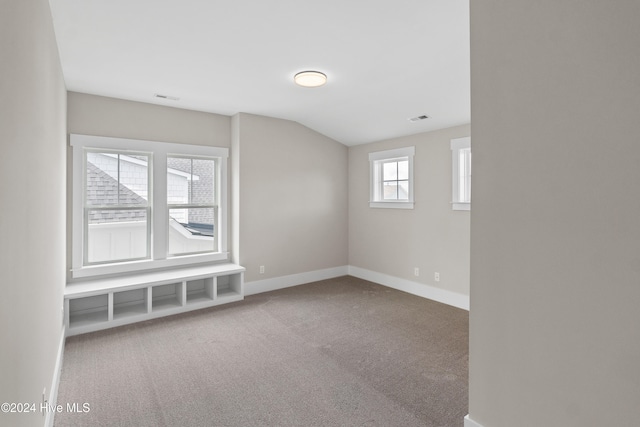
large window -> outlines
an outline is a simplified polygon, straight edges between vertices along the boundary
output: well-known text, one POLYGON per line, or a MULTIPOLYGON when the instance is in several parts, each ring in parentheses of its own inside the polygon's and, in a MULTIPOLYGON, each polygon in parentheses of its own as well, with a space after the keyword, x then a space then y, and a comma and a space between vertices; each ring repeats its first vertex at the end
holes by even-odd
POLYGON ((402 208, 409 209, 413 208, 413 159, 415 147, 407 147, 405 148, 375 152, 369 154, 370 168, 371 191, 370 198, 370 207, 381 208, 402 208))
POLYGON ((229 259, 226 249, 226 168, 228 149, 220 148, 79 135, 70 135, 73 149, 72 272, 74 278, 229 259))
POLYGON ((452 159, 452 210, 470 210, 471 202, 471 154, 470 137, 465 137, 451 140, 452 159))

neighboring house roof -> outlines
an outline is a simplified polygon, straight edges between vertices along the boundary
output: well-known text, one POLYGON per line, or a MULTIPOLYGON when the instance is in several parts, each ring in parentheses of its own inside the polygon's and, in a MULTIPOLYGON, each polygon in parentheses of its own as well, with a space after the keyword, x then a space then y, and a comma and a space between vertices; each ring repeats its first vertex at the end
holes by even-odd
MULTIPOLYGON (((136 205, 146 204, 146 200, 128 188, 123 185, 92 163, 87 161, 87 182, 86 186, 87 196, 87 203, 89 206, 118 205, 127 205, 131 206, 136 205)), ((90 211, 89 216, 89 223, 101 223, 145 220, 146 216, 145 212, 129 210, 123 210, 121 211, 90 211)))
POLYGON ((200 223, 190 222, 188 224, 180 223, 183 227, 193 235, 203 236, 207 236, 212 237, 214 234, 214 229, 213 224, 204 224, 200 223))

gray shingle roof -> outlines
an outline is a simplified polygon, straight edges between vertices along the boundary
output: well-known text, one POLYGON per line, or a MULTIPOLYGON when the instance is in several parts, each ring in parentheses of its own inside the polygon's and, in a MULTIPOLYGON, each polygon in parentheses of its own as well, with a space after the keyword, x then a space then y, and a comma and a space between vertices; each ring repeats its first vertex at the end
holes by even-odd
MULTIPOLYGON (((91 162, 87 162, 87 182, 86 186, 87 198, 87 205, 92 206, 102 206, 106 205, 111 206, 129 206, 142 205, 146 204, 146 200, 120 183, 91 162)), ((146 216, 146 211, 118 210, 120 211, 107 210, 109 211, 89 211, 89 224, 102 223, 145 220, 146 216)))

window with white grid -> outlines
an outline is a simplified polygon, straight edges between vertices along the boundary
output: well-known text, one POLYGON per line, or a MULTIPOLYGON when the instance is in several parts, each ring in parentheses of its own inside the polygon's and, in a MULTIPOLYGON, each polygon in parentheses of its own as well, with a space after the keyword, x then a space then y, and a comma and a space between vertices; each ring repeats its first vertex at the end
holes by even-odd
POLYGON ((226 248, 227 174, 228 148, 80 135, 70 135, 73 153, 72 210, 72 277, 87 277, 227 260, 229 256, 226 248))
POLYGON ((374 152, 369 154, 370 168, 370 207, 377 208, 391 208, 412 209, 414 204, 413 191, 413 159, 416 148, 412 146, 403 148, 397 149, 374 152))

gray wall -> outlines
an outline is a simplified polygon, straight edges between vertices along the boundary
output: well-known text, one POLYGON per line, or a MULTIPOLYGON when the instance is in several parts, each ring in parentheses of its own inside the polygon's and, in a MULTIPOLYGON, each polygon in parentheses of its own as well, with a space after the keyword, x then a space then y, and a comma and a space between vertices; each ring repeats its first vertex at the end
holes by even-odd
POLYGON ((637 20, 640 15, 640 2, 527 1, 471 1, 471 45, 474 189, 471 217, 470 417, 486 427, 529 426, 636 426, 640 417, 640 220, 640 135, 637 116, 640 109, 640 32, 637 20))
POLYGON ((234 157, 239 158, 239 205, 238 209, 239 233, 239 261, 247 270, 245 277, 247 282, 347 265, 347 196, 347 147, 295 122, 247 114, 239 114, 234 119, 234 157), (265 265, 265 274, 259 274, 259 268, 265 265))
POLYGON ((469 211, 452 211, 451 206, 452 166, 450 144, 451 139, 470 135, 469 124, 452 128, 368 144, 349 147, 349 265, 466 295, 469 295, 469 230, 470 218, 469 211), (415 145, 414 170, 415 206, 413 210, 397 209, 379 209, 369 207, 370 176, 368 154, 371 152, 403 147, 415 145), (440 282, 434 282, 434 272, 440 272, 440 282), (414 277, 414 267, 420 268, 420 277, 414 277))
POLYGON ((230 147, 230 118, 226 116, 159 105, 136 102, 80 93, 68 92, 68 133, 137 139, 155 141, 224 147, 230 147))
POLYGON ((0 305, 0 402, 34 402, 38 413, 22 414, 0 414, 0 425, 23 426, 43 426, 44 418, 39 411, 43 388, 50 390, 63 329, 62 311, 65 276, 65 138, 66 94, 52 24, 48 0, 4 2, 0 3, 0 51, 2 58, 0 121, 0 142, 2 149, 0 160, 0 204, 3 210, 0 220, 0 285, 2 292, 0 305))

